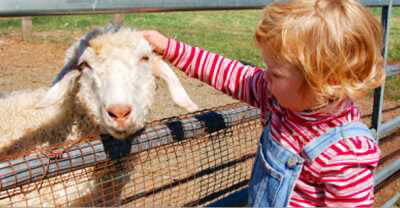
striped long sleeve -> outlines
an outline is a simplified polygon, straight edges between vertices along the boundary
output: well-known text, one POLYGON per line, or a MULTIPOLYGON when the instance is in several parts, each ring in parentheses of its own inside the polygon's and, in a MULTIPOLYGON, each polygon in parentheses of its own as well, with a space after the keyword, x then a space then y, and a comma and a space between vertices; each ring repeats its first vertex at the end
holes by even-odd
POLYGON ((193 47, 175 40, 169 39, 168 46, 164 54, 164 59, 168 59, 173 65, 185 72, 188 76, 196 78, 234 98, 242 101, 262 109, 268 106, 260 106, 267 104, 261 102, 268 93, 266 86, 266 81, 262 78, 263 74, 263 69, 245 65, 236 60, 232 60, 197 47, 193 47))

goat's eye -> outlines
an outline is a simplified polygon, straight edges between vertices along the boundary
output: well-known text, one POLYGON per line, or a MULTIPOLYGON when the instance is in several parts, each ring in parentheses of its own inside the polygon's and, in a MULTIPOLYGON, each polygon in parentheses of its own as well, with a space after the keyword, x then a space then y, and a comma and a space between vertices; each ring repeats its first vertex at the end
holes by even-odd
POLYGON ((142 56, 140 60, 142 62, 148 62, 149 60, 149 56, 145 55, 146 56, 142 56))
POLYGON ((79 64, 78 69, 81 71, 85 68, 93 69, 92 68, 86 61, 83 61, 83 62, 79 64))

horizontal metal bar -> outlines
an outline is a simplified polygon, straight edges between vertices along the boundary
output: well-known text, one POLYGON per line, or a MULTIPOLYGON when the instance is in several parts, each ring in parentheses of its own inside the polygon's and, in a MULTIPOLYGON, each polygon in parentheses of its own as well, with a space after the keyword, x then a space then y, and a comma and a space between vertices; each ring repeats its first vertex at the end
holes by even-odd
POLYGON ((400 74, 400 64, 394 64, 392 65, 388 65, 385 67, 385 71, 386 77, 392 76, 398 74, 400 74))
POLYGON ((374 180, 375 185, 379 185, 380 184, 395 173, 400 170, 400 159, 396 160, 389 165, 384 168, 377 173, 376 172, 375 178, 375 182, 374 180))
MULTIPOLYGON (((388 6, 390 4, 390 0, 360 0, 362 3, 363 4, 367 6, 380 6, 378 7, 384 6, 388 6)), ((393 0, 392 2, 392 6, 400 6, 400 0, 393 0)))
POLYGON ((125 152, 125 154, 133 154, 174 142, 192 138, 202 136, 248 121, 256 120, 260 118, 260 110, 243 104, 233 104, 227 110, 226 106, 214 111, 208 111, 186 118, 178 120, 167 121, 152 127, 146 128, 138 134, 123 140, 110 139, 108 136, 103 137, 102 141, 97 140, 86 143, 80 144, 73 148, 67 150, 59 160, 50 160, 45 156, 38 154, 34 154, 14 160, 4 161, 0 163, 0 192, 16 186, 30 183, 54 176, 61 173, 65 173, 82 168, 92 166, 97 163, 109 160, 109 158, 116 158, 121 157, 121 152, 125 152))
POLYGON ((400 128, 400 116, 397 116, 397 117, 391 120, 384 123, 380 126, 378 136, 379 134, 381 138, 382 137, 386 136, 396 130, 400 128))
POLYGON ((394 196, 383 205, 382 208, 389 208, 393 207, 393 206, 400 198, 400 192, 397 192, 394 196))
MULTIPOLYGON (((183 11, 210 10, 246 9, 259 9, 275 0, 226 0, 222 1, 210 0, 99 0, 18 0, 0 0, 0 17, 32 16, 55 15, 110 13, 133 12, 150 12, 183 11)), ((389 4, 389 0, 361 0, 362 3, 368 6, 384 6, 389 4)), ((393 6, 400 6, 400 0, 393 0, 393 6)))
POLYGON ((171 11, 203 10, 224 9, 243 9, 262 8, 264 5, 272 2, 272 0, 225 0, 223 1, 207 0, 129 0, 55 0, 5 0, 0 0, 0 16, 26 16, 49 15, 77 14, 104 13, 127 12, 148 12, 171 11))

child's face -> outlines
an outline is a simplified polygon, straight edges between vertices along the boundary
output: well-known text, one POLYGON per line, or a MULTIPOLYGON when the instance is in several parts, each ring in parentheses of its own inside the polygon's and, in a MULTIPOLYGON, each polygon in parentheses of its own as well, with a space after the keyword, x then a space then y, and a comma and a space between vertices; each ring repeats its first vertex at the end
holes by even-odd
POLYGON ((301 72, 289 64, 283 63, 275 63, 268 55, 263 49, 262 51, 262 55, 266 64, 267 68, 264 73, 263 77, 268 83, 268 88, 272 95, 276 98, 280 105, 290 110, 299 112, 308 109, 312 108, 315 104, 315 96, 311 89, 307 84, 301 72))

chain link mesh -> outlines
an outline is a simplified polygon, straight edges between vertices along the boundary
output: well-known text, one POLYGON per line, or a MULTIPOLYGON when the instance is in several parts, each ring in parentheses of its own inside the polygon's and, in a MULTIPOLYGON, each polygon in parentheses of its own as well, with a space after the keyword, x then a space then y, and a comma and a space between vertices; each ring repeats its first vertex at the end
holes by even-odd
POLYGON ((3 158, 0 163, 1 184, 0 197, 0 206, 15 207, 53 206, 60 207, 83 206, 138 206, 142 207, 179 206, 204 206, 246 186, 248 182, 259 136, 262 130, 258 111, 241 103, 221 107, 153 122, 148 125, 145 130, 123 144, 110 142, 115 140, 96 137, 84 143, 77 145, 63 153, 61 158, 52 159, 36 153, 32 153, 16 158, 3 158), (114 155, 124 151, 124 145, 129 147, 126 155, 114 155))

